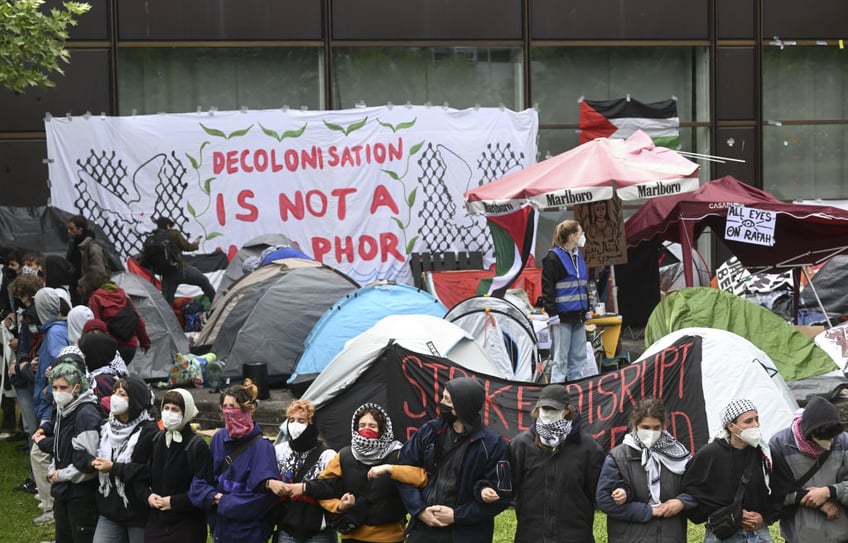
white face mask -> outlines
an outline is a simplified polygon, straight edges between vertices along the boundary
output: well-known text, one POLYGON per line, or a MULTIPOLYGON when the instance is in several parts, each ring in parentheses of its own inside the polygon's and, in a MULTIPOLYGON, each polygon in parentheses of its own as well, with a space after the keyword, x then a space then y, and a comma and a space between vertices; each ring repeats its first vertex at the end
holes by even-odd
POLYGON ((162 411, 162 420, 164 427, 168 430, 176 430, 180 427, 183 420, 183 416, 175 412, 171 411, 162 411))
POLYGON ((291 440, 296 440, 305 430, 307 428, 307 424, 298 422, 287 422, 288 427, 287 432, 291 440))
POLYGON ((563 419, 563 411, 554 408, 544 407, 540 407, 538 414, 538 420, 545 424, 550 424, 558 421, 563 419))
POLYGON ((110 413, 113 415, 120 415, 125 414, 128 410, 129 405, 127 400, 120 396, 113 394, 110 399, 110 413))
POLYGON ((738 434, 735 435, 743 442, 750 446, 755 447, 759 445, 761 440, 761 431, 759 427, 751 427, 743 430, 738 434))
POLYGON ((29 323, 28 328, 31 334, 34 334, 38 332, 38 326, 34 324, 30 324, 29 323))
POLYGON ((661 430, 637 429, 637 435, 639 439, 646 448, 651 448, 653 444, 655 444, 661 436, 662 432, 661 430))
POLYGON ((59 408, 63 408, 69 404, 73 401, 74 397, 73 393, 60 391, 53 393, 54 400, 59 408))
POLYGON ((581 234, 579 238, 578 237, 577 246, 580 247, 584 247, 586 242, 586 238, 585 234, 581 234))
POLYGON ((830 449, 832 445, 833 441, 832 439, 819 439, 813 438, 813 441, 826 450, 830 450, 830 449))

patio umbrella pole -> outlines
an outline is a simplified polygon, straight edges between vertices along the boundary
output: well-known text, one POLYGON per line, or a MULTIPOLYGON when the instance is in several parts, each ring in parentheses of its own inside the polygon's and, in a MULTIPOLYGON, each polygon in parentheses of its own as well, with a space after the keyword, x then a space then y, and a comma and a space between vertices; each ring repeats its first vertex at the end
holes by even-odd
POLYGON ((809 289, 811 288, 818 305, 824 315, 826 320, 826 324, 827 328, 833 328, 828 315, 823 305, 817 292, 810 276, 809 275, 805 266, 802 266, 801 269, 807 281, 809 289))

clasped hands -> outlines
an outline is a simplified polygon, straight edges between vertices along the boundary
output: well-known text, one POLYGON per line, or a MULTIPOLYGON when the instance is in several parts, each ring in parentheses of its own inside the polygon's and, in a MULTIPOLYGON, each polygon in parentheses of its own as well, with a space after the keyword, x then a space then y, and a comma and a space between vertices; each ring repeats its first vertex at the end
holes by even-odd
POLYGON ((807 507, 821 510, 826 516, 828 520, 832 520, 838 517, 839 513, 839 508, 834 501, 830 499, 830 489, 827 487, 808 487, 806 493, 801 499, 800 504, 807 507))

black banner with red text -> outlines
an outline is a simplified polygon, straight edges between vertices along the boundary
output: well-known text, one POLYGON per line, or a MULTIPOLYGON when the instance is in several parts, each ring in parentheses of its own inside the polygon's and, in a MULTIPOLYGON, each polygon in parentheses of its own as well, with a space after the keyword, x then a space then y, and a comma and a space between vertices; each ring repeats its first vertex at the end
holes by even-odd
MULTIPOLYGON (((351 414, 361 403, 374 402, 383 405, 391 416, 396 438, 404 442, 424 423, 438 416, 438 404, 446 382, 456 377, 475 376, 481 379, 486 389, 486 400, 482 415, 486 426, 509 439, 530 426, 533 420, 530 414, 543 385, 510 381, 486 375, 476 375, 446 359, 411 352, 392 344, 353 385, 318 410, 319 425, 323 436, 331 446, 339 448, 350 443, 351 414)), ((615 371, 567 384, 572 405, 580 411, 585 426, 606 450, 619 444, 627 431, 630 412, 640 399, 652 397, 662 398, 669 414, 668 430, 693 452, 708 442, 707 423, 701 378, 701 337, 687 336, 654 355, 615 371)))

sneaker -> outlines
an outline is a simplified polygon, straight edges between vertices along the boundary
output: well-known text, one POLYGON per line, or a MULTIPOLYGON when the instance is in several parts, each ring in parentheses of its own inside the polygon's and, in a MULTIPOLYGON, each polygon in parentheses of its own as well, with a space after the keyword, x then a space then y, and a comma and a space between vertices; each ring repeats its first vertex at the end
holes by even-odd
POLYGON ((32 521, 34 525, 38 526, 42 526, 54 523, 54 516, 52 511, 48 511, 37 517, 32 521))
POLYGON ((36 484, 34 480, 30 478, 28 478, 21 484, 13 488, 15 489, 13 490, 25 492, 31 494, 37 494, 37 489, 36 484))
POLYGON ((15 435, 15 433, 3 431, 5 432, 0 432, 0 440, 7 440, 15 435))

